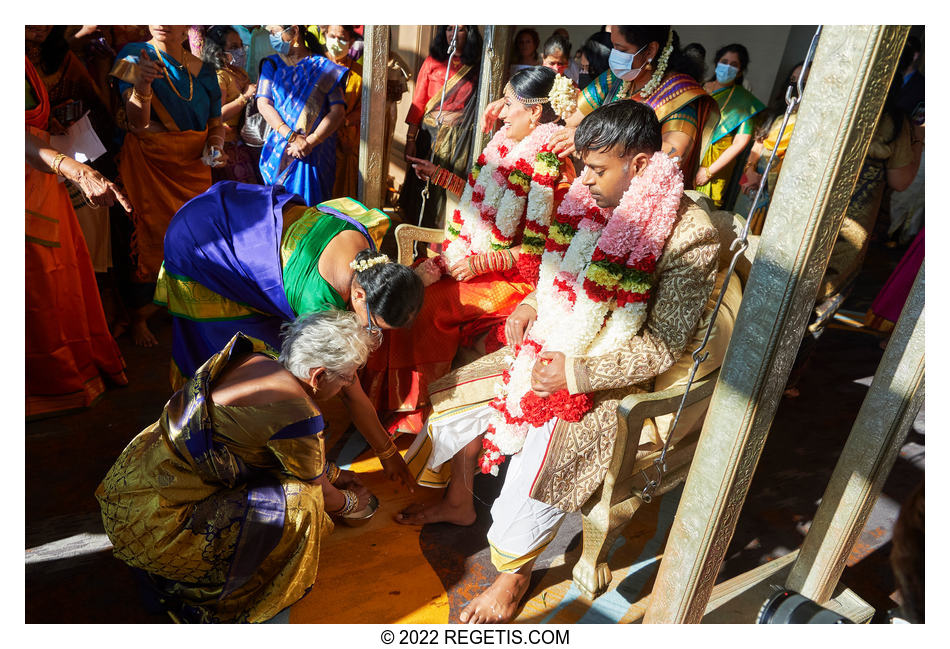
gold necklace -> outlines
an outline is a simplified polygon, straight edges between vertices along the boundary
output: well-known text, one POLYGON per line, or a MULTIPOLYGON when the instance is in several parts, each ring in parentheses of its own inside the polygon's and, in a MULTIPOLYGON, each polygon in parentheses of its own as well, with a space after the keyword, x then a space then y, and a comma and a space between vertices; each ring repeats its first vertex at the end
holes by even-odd
POLYGON ((177 89, 167 72, 167 67, 164 63, 164 57, 161 58, 163 63, 162 68, 163 72, 168 83, 177 96, 184 101, 189 102, 193 99, 193 79, 191 74, 187 67, 183 67, 184 70, 188 77, 189 83, 189 96, 186 100, 177 89))

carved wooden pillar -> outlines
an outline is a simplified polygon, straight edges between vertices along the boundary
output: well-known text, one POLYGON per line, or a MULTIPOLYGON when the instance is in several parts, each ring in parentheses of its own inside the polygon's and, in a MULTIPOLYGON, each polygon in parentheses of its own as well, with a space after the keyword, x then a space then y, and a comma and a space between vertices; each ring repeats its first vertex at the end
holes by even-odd
POLYGON ((386 129, 386 95, 387 65, 389 50, 389 27, 385 25, 366 25, 364 33, 363 81, 362 92, 358 196, 360 201, 370 208, 382 208, 384 204, 385 181, 388 169, 388 160, 384 160, 386 129))
POLYGON ((820 603, 827 602, 840 578, 847 560, 906 438, 907 433, 924 399, 925 340, 924 293, 924 270, 922 266, 869 389, 787 582, 787 586, 820 603))
POLYGON ((795 126, 728 349, 656 580, 645 622, 664 623, 698 622, 703 614, 800 343, 824 271, 885 98, 908 28, 887 26, 827 26, 823 30, 795 126))
POLYGON ((511 25, 485 25, 482 60, 481 64, 475 131, 472 150, 472 163, 487 144, 492 134, 482 133, 480 121, 485 109, 488 104, 501 96, 507 76, 508 63, 510 56, 510 45, 513 29, 511 25))

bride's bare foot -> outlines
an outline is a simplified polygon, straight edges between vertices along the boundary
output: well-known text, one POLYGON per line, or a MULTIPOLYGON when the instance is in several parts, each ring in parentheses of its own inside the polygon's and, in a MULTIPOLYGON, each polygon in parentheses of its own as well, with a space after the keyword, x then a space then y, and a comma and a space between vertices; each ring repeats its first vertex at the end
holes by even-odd
POLYGON ((527 592, 530 580, 530 569, 513 573, 500 573, 491 586, 481 593, 465 607, 459 615, 460 623, 482 624, 487 623, 508 623, 514 618, 521 600, 527 592))
POLYGON ((472 525, 476 519, 476 514, 472 503, 450 504, 444 498, 437 503, 426 505, 419 503, 411 504, 396 515, 395 519, 397 523, 408 525, 419 525, 438 522, 446 522, 462 526, 472 525))
POLYGON ((158 340, 149 329, 145 320, 134 320, 131 325, 131 332, 134 344, 144 347, 152 347, 158 345, 158 340))

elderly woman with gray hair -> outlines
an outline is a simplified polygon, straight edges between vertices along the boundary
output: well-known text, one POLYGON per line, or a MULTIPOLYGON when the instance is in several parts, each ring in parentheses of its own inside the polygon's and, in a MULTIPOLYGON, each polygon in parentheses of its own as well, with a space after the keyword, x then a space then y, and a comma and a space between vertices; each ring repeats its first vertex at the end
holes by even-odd
POLYGON ((261 342, 238 332, 220 352, 211 357, 167 403, 159 420, 134 437, 96 490, 105 527, 116 556, 138 570, 174 619, 207 622, 258 622, 267 620, 304 595, 315 582, 321 537, 333 530, 330 515, 348 516, 366 508, 372 496, 351 472, 343 471, 326 461, 323 438, 324 421, 317 404, 350 385, 376 343, 352 312, 326 311, 305 315, 286 325, 279 357, 261 342))

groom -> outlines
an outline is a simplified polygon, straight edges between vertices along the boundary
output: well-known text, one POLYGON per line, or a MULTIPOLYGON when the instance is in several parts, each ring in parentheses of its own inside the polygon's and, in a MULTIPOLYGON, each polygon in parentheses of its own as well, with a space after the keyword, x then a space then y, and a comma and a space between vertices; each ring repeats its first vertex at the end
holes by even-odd
MULTIPOLYGON (((616 431, 618 403, 629 393, 652 390, 653 380, 676 362, 692 336, 714 285, 719 249, 719 235, 704 211, 684 195, 666 213, 670 228, 657 242, 661 253, 651 274, 646 319, 637 333, 605 354, 568 356, 560 352, 543 352, 530 374, 531 389, 541 398, 556 394, 589 395, 592 405, 577 422, 557 417, 529 429, 521 450, 511 453, 503 487, 491 510, 493 522, 488 534, 492 560, 499 573, 494 583, 466 606, 459 616, 463 624, 511 621, 528 587, 533 562, 555 535, 565 513, 578 511, 602 482, 612 454, 616 431)), ((435 505, 410 507, 398 516, 399 523, 415 524, 442 521, 471 525, 475 518, 471 488, 475 468, 493 412, 486 402, 493 398, 509 365, 512 347, 520 345, 538 318, 538 289, 522 302, 506 321, 507 348, 482 358, 431 384, 429 393, 435 411, 405 458, 420 483, 438 487, 448 472, 452 473, 444 499, 435 505)), ((597 206, 617 218, 618 207, 635 177, 658 178, 651 165, 675 166, 663 159, 656 163, 652 155, 662 147, 660 127, 652 108, 631 100, 601 106, 585 118, 575 133, 575 146, 586 166, 580 179, 597 206)), ((650 224, 663 220, 658 213, 650 224)))

